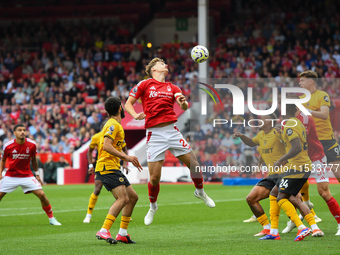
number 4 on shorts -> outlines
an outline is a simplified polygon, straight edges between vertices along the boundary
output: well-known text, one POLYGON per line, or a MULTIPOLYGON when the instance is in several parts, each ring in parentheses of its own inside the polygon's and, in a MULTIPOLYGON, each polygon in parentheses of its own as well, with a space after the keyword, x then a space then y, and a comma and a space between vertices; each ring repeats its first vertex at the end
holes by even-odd
POLYGON ((279 185, 280 188, 284 187, 286 189, 288 186, 288 180, 282 179, 280 183, 280 187, 279 185))

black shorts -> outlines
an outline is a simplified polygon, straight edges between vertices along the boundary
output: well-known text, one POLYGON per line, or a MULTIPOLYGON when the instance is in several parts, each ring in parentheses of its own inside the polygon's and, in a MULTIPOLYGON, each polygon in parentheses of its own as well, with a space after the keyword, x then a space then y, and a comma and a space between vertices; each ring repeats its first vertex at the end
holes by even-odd
POLYGON ((270 190, 272 190, 279 180, 281 179, 279 175, 275 174, 276 175, 270 175, 260 181, 255 185, 258 186, 262 186, 270 190))
POLYGON ((99 172, 97 176, 96 176, 98 180, 100 180, 103 184, 105 188, 109 191, 119 186, 124 185, 127 187, 131 185, 125 175, 119 170, 112 170, 112 173, 105 174, 101 175, 99 172))
POLYGON ((331 139, 333 140, 320 140, 321 143, 324 149, 325 154, 327 158, 327 163, 330 163, 336 161, 340 161, 340 151, 339 146, 335 139, 331 139))
POLYGON ((100 180, 98 176, 100 176, 100 173, 99 172, 95 172, 95 178, 93 179, 98 180, 100 180))
POLYGON ((300 171, 302 172, 298 171, 291 169, 282 174, 282 178, 277 182, 276 186, 278 187, 279 191, 280 192, 289 194, 295 196, 299 193, 301 189, 310 176, 310 172, 300 171))

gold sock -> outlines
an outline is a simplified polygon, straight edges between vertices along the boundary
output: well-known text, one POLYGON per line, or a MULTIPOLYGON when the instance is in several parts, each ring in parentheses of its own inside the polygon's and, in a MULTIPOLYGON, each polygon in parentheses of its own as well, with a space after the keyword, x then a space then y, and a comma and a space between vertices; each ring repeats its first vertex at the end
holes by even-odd
POLYGON ((263 226, 270 224, 269 223, 269 221, 266 215, 267 214, 265 214, 261 215, 261 216, 257 218, 258 222, 263 226))
POLYGON ((123 216, 121 216, 121 219, 120 228, 125 229, 127 229, 130 221, 131 219, 131 217, 123 216))
POLYGON ((314 217, 311 212, 310 214, 308 214, 304 217, 307 223, 311 226, 315 224, 316 224, 314 217))
POLYGON ((313 208, 311 209, 310 210, 313 216, 313 218, 316 214, 313 208))
POLYGON ((304 201, 308 201, 310 199, 309 194, 309 184, 308 180, 307 180, 301 189, 300 192, 302 195, 303 202, 304 201))
POLYGON ((98 196, 92 193, 90 197, 88 207, 87 214, 92 214, 94 208, 98 199, 98 196))
POLYGON ((270 214, 271 228, 274 229, 278 229, 279 221, 280 209, 281 209, 277 202, 277 198, 274 196, 269 195, 270 203, 270 214))
POLYGON ((116 218, 115 216, 108 214, 107 214, 106 218, 102 227, 103 228, 108 229, 106 230, 110 230, 110 229, 116 218))
POLYGON ((296 212, 295 208, 288 199, 281 199, 278 203, 279 206, 284 210, 286 214, 295 224, 298 227, 302 225, 302 222, 299 217, 297 213, 296 212))

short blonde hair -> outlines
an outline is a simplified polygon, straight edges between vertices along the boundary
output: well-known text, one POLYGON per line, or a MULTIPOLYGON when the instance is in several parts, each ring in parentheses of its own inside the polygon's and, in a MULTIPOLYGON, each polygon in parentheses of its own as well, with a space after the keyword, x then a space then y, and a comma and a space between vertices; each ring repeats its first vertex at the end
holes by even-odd
POLYGON ((152 70, 151 72, 152 67, 156 65, 158 63, 156 62, 161 62, 165 63, 166 62, 162 59, 158 58, 155 58, 151 60, 148 64, 145 69, 146 74, 151 78, 152 78, 152 70))
POLYGON ((318 78, 318 74, 316 72, 309 70, 307 71, 305 71, 299 74, 298 77, 302 78, 301 77, 316 79, 318 78))

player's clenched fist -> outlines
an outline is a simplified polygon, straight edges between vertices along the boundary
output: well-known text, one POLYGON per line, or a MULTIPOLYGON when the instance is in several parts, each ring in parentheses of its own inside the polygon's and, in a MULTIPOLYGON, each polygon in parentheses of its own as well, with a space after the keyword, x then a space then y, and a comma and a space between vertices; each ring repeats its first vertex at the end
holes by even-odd
POLYGON ((145 112, 140 112, 142 113, 137 114, 134 116, 133 116, 135 120, 142 120, 147 116, 143 113, 145 112))

